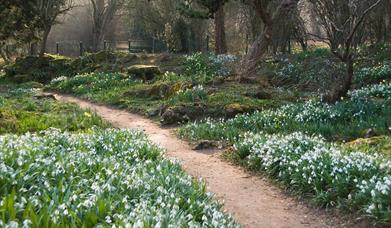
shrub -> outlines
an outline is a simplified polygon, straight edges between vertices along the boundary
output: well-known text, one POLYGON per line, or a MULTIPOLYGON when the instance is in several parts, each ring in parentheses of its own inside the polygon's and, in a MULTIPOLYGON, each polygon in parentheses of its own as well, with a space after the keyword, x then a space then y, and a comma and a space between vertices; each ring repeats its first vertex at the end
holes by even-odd
POLYGON ((231 74, 231 71, 228 65, 236 61, 236 57, 232 55, 216 55, 210 54, 196 53, 192 55, 186 56, 184 63, 185 69, 185 74, 195 78, 200 76, 204 76, 206 80, 208 80, 216 76, 227 76, 231 74))

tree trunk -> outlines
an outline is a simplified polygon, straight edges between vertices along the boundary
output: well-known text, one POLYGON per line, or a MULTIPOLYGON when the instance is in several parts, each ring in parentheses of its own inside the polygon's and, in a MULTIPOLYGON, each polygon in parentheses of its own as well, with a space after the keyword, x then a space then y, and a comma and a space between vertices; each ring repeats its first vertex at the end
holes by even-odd
POLYGON ((250 78, 256 76, 256 68, 258 63, 266 53, 267 49, 270 45, 273 37, 273 28, 278 28, 279 25, 283 23, 290 19, 292 12, 297 6, 299 0, 285 0, 280 3, 275 12, 270 13, 265 11, 267 7, 263 5, 262 1, 253 0, 258 16, 263 20, 264 26, 263 33, 256 38, 249 51, 242 62, 241 67, 239 71, 239 80, 246 78, 250 78))
POLYGON ((334 88, 328 99, 328 102, 333 103, 337 102, 337 101, 341 100, 342 97, 346 97, 349 90, 350 90, 352 82, 354 71, 353 57, 351 56, 349 56, 343 61, 346 65, 346 74, 343 80, 341 85, 334 88))
POLYGON ((43 57, 46 51, 47 40, 51 29, 51 27, 47 28, 44 30, 43 37, 41 44, 39 55, 41 57, 43 57))
POLYGON ((216 11, 214 20, 215 28, 215 45, 216 51, 215 49, 216 54, 225 54, 227 53, 227 49, 225 31, 225 20, 224 7, 222 4, 217 11, 216 11))
POLYGON ((105 12, 105 1, 103 0, 91 0, 91 3, 93 3, 93 17, 92 46, 92 50, 95 52, 99 51, 104 38, 103 32, 105 28, 104 27, 106 15, 109 12, 105 12))
POLYGON ((272 27, 267 26, 269 27, 265 27, 265 31, 255 39, 249 50, 247 55, 244 60, 242 66, 242 71, 240 72, 239 79, 247 78, 255 75, 258 62, 258 61, 265 53, 271 42, 271 39, 272 27))
POLYGON ((0 55, 3 59, 6 64, 9 64, 10 62, 10 61, 5 51, 3 51, 3 50, 0 46, 0 55))
POLYGON ((99 28, 94 28, 93 31, 92 49, 94 52, 98 52, 100 49, 100 45, 102 44, 103 40, 103 35, 99 28))

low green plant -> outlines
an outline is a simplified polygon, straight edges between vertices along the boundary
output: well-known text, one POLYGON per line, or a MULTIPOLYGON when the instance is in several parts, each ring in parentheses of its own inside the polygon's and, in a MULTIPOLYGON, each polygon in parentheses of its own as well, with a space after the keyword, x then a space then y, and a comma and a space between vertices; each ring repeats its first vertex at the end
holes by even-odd
POLYGON ((182 90, 178 91, 173 97, 169 98, 168 102, 169 104, 173 104, 181 102, 187 103, 206 102, 208 98, 208 94, 204 87, 201 84, 190 89, 182 90))
POLYGON ((185 74, 191 77, 194 82, 198 78, 202 78, 204 82, 210 80, 217 76, 223 76, 223 77, 231 75, 231 70, 229 65, 236 61, 236 57, 232 55, 214 55, 210 53, 206 54, 202 53, 196 53, 185 57, 184 65, 185 69, 185 74))
POLYGON ((250 114, 239 115, 232 119, 226 120, 221 119, 217 120, 207 119, 203 121, 191 123, 181 128, 179 132, 182 136, 194 140, 205 139, 230 141, 234 143, 243 132, 258 132, 263 131, 269 133, 279 133, 283 132, 287 133, 299 131, 311 134, 320 134, 328 140, 348 140, 363 137, 368 129, 372 128, 376 130, 378 134, 384 134, 389 131, 388 124, 391 123, 391 111, 390 98, 391 84, 380 84, 353 91, 350 94, 351 98, 346 98, 342 101, 332 105, 322 102, 318 99, 312 99, 304 102, 300 102, 289 104, 273 110, 267 110, 250 114))
POLYGON ((376 153, 371 155, 356 151, 347 153, 336 146, 326 142, 321 137, 310 137, 302 133, 294 133, 287 135, 269 135, 261 133, 255 135, 247 133, 242 139, 235 143, 236 150, 242 163, 254 170, 261 171, 280 181, 294 190, 311 197, 316 203, 330 208, 335 206, 361 212, 382 222, 391 222, 391 216, 391 161, 376 153))
POLYGON ((127 86, 132 85, 136 82, 128 76, 118 73, 89 73, 87 74, 80 74, 70 78, 64 77, 63 76, 55 79, 51 81, 50 88, 58 90, 62 92, 71 93, 78 95, 83 95, 109 89, 127 86))
POLYGON ((374 154, 379 153, 383 155, 389 159, 391 159, 391 137, 386 135, 382 135, 384 136, 378 136, 367 138, 362 138, 343 144, 344 148, 348 150, 349 151, 361 151, 370 154, 374 154))
POLYGON ((222 205, 214 200, 206 190, 205 185, 194 180, 182 170, 181 165, 164 158, 161 149, 151 143, 144 134, 128 130, 108 129, 104 130, 93 129, 87 133, 71 134, 54 130, 33 134, 0 136, 0 226, 11 227, 169 227, 240 227, 232 218, 222 211, 222 205))
POLYGON ((38 99, 32 98, 36 91, 37 90, 31 89, 14 88, 8 91, 0 99, 0 134, 9 133, 13 133, 22 134, 28 132, 32 132, 45 130, 49 128, 56 128, 71 131, 87 130, 93 126, 106 127, 109 125, 92 112, 80 109, 75 105, 56 101, 48 99, 38 99))
POLYGON ((361 85, 366 85, 364 84, 378 82, 382 80, 391 79, 391 62, 383 62, 383 63, 376 66, 368 67, 364 67, 362 68, 357 70, 354 75, 354 82, 361 85))
POLYGON ((275 61, 264 65, 264 68, 271 68, 273 73, 269 76, 271 80, 274 84, 286 87, 293 87, 300 88, 304 90, 315 91, 319 90, 323 92, 328 90, 332 84, 333 76, 340 74, 344 74, 344 68, 332 55, 328 49, 314 49, 316 50, 307 51, 294 54, 288 56, 284 55, 274 57, 275 61))

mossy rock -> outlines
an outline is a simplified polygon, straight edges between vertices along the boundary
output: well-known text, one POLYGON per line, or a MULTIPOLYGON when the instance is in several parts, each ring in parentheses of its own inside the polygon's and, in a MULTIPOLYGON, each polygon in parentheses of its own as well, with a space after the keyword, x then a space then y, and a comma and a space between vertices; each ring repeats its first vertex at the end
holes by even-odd
POLYGON ((251 108, 245 105, 244 105, 237 103, 233 103, 226 105, 224 108, 224 114, 225 116, 230 118, 234 117, 239 114, 247 113, 247 112, 251 111, 251 108))
POLYGON ((117 57, 114 53, 107 51, 101 51, 93 54, 91 54, 91 57, 94 63, 103 63, 101 62, 115 63, 117 61, 117 57))
POLYGON ((132 54, 126 54, 125 56, 121 56, 119 60, 122 64, 124 64, 134 62, 138 59, 137 56, 138 55, 132 54))
POLYGON ((65 59, 56 59, 52 57, 48 56, 40 57, 33 56, 29 56, 24 58, 17 58, 14 64, 8 65, 5 69, 6 77, 12 81, 19 83, 34 81, 41 83, 45 83, 49 82, 53 79, 61 75, 67 75, 75 73, 73 69, 69 64, 71 60, 65 59))
POLYGON ((191 84, 177 83, 173 84, 161 83, 162 84, 154 85, 152 88, 151 94, 158 96, 161 98, 167 98, 172 96, 176 94, 178 91, 188 89, 186 88, 191 88, 191 84))
POLYGON ((272 99, 272 93, 268 91, 264 90, 260 90, 254 93, 247 93, 245 94, 246 96, 262 100, 272 99))
POLYGON ((146 88, 145 87, 138 89, 134 89, 124 93, 124 96, 128 96, 132 97, 143 98, 153 97, 161 99, 170 97, 171 96, 177 92, 181 87, 182 89, 182 84, 178 83, 171 85, 167 83, 158 83, 160 84, 155 84, 146 88))
POLYGON ((13 82, 18 83, 24 83, 30 81, 31 81, 32 77, 30 75, 26 74, 16 74, 18 75, 8 76, 13 82))
POLYGON ((349 150, 356 151, 360 151, 368 153, 379 153, 389 158, 391 157, 391 137, 389 136, 375 136, 377 137, 365 138, 360 138, 345 144, 343 146, 349 150))
POLYGON ((23 88, 43 88, 44 86, 43 84, 35 81, 29 81, 31 82, 26 82, 21 84, 20 87, 23 88))
POLYGON ((191 120, 194 120, 199 119, 205 116, 207 112, 207 108, 204 106, 200 104, 194 103, 196 104, 184 104, 168 108, 162 115, 160 121, 162 125, 169 125, 187 122, 191 120))
POLYGON ((142 79, 143 81, 152 80, 157 76, 161 74, 160 68, 158 66, 152 65, 134 65, 127 68, 127 70, 128 74, 133 75, 134 75, 134 77, 138 79, 142 79))

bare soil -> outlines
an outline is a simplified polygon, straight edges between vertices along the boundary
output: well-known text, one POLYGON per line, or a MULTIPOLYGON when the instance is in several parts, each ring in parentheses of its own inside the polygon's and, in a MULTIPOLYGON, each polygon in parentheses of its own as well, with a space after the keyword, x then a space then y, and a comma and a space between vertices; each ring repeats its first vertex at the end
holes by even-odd
POLYGON ((57 99, 62 101, 76 103, 81 107, 94 111, 104 119, 111 123, 115 127, 119 128, 138 129, 144 131, 154 143, 159 145, 165 149, 167 157, 181 161, 183 168, 191 175, 195 178, 201 178, 206 182, 208 191, 214 193, 217 198, 224 202, 225 208, 228 212, 234 216, 237 221, 247 227, 278 227, 282 228, 307 227, 365 227, 368 225, 358 224, 353 224, 348 220, 344 220, 324 210, 312 208, 290 196, 286 194, 279 188, 265 179, 252 175, 247 172, 220 159, 221 150, 212 150, 194 151, 189 144, 177 138, 174 129, 161 128, 158 124, 144 117, 121 110, 96 104, 69 96, 61 95, 56 95, 57 99))

